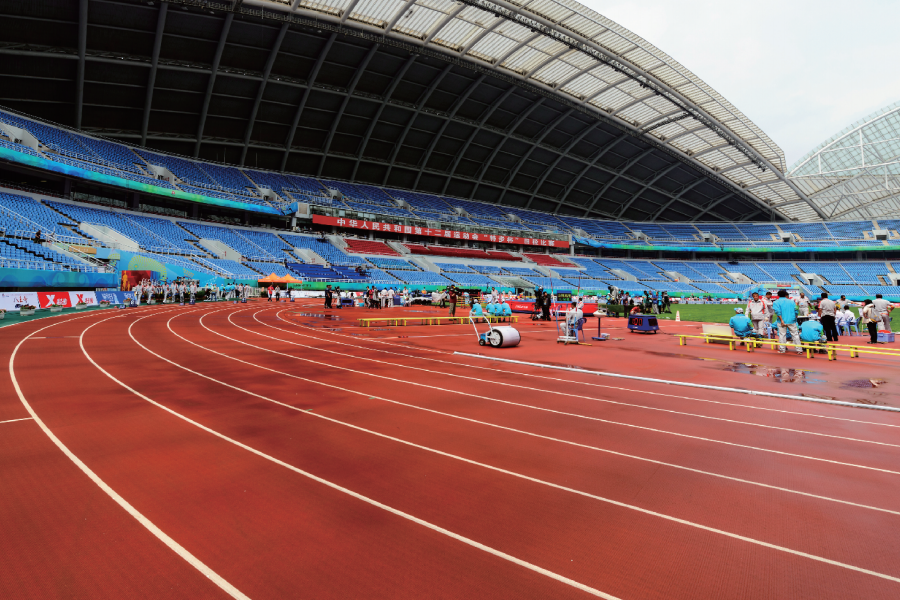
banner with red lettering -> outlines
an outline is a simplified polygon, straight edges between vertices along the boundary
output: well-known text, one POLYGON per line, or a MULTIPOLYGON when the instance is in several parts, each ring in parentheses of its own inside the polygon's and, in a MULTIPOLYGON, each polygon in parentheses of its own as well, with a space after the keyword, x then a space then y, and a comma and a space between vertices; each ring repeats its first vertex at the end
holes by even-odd
POLYGON ((64 292, 38 292, 39 308, 47 308, 53 305, 60 306, 68 308, 72 306, 69 296, 69 292, 62 291, 64 292))
POLYGON ((76 292, 69 292, 69 297, 71 305, 73 306, 79 303, 83 303, 88 306, 95 306, 98 304, 95 293, 92 291, 80 291, 76 292))
POLYGON ((313 223, 377 232, 386 232, 442 238, 466 241, 494 242, 499 243, 545 247, 568 248, 569 244, 567 240, 557 240, 538 238, 533 238, 488 234, 482 234, 446 229, 440 229, 376 222, 372 222, 341 217, 331 217, 320 215, 313 215, 313 223))

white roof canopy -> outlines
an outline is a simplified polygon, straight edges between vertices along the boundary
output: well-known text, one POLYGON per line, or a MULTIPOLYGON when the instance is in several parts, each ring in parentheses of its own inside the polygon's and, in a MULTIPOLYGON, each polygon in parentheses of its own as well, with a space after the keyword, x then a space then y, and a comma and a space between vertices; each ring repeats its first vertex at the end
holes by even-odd
POLYGON ((640 130, 736 184, 769 205, 787 204, 804 210, 814 219, 819 212, 783 174, 786 167, 783 151, 747 117, 685 67, 641 37, 573 0, 245 0, 244 5, 291 11, 298 15, 343 23, 434 48, 464 58, 560 94, 640 130))

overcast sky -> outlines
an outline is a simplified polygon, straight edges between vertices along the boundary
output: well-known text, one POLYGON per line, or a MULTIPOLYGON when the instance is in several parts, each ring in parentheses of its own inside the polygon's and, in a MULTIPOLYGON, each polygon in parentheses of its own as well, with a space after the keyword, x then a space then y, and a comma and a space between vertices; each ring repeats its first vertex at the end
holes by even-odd
POLYGON ((882 107, 900 100, 900 36, 896 25, 900 22, 900 0, 611 0, 579 0, 584 4, 636 33, 680 62, 730 101, 773 139, 784 151, 788 167, 821 142, 853 122, 882 107))

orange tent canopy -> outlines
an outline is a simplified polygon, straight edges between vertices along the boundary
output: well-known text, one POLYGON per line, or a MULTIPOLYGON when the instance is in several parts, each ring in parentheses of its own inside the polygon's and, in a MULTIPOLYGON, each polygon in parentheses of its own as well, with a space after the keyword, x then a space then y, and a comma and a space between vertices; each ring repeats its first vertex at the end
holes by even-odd
POLYGON ((270 275, 263 278, 258 279, 259 282, 270 283, 303 283, 289 274, 283 277, 278 277, 275 273, 271 273, 270 275))

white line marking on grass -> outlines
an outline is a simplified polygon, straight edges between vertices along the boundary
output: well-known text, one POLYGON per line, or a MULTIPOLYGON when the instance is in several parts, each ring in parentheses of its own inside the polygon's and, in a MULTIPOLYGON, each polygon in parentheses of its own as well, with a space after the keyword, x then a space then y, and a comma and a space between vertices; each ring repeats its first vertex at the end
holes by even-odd
MULTIPOLYGON (((301 412, 411 446, 517 478, 609 504, 690 527, 717 534, 767 548, 899 583, 900 578, 838 561, 781 546, 668 515, 539 479, 396 438, 368 430, 296 408, 228 384, 222 384, 249 394, 301 412)), ((583 590, 605 598, 613 597, 557 574, 494 549, 386 505, 293 466, 213 430, 152 400, 123 383, 97 365, 85 352, 85 356, 105 375, 129 391, 162 409, 218 437, 302 475, 373 505, 495 555, 583 590)), ((171 326, 172 317, 166 325, 173 334, 197 347, 207 349, 175 333, 171 326)), ((250 363, 210 350, 212 352, 246 364, 250 363)), ((209 377, 182 367, 204 378, 217 381, 209 377)), ((338 389, 345 389, 327 384, 322 384, 338 389)), ((131 336, 135 343, 146 349, 131 336)), ((160 356, 165 362, 174 363, 160 356)), ((363 394, 346 390, 359 395, 363 394)), ((306 379, 295 375, 299 379, 306 379)))
MULTIPOLYGON (((351 394, 450 418, 520 434, 536 438, 650 463, 723 479, 856 507, 900 516, 900 511, 877 507, 748 480, 648 458, 535 433, 510 427, 444 412, 354 390, 336 385, 314 380, 254 363, 205 347, 182 336, 172 329, 171 323, 178 315, 169 319, 167 327, 171 333, 180 339, 204 351, 253 367, 308 383, 334 389, 351 394)), ((431 448, 423 446, 316 413, 312 413, 292 405, 278 401, 237 386, 232 385, 191 369, 164 357, 146 347, 137 340, 129 327, 129 335, 136 344, 151 354, 177 367, 224 386, 285 407, 381 437, 429 451, 442 452, 431 448)))
MULTIPOLYGON (((602 398, 593 397, 553 390, 539 388, 451 373, 359 356, 303 344, 264 334, 240 326, 232 321, 229 314, 229 322, 235 327, 262 337, 299 347, 337 355, 343 357, 350 356, 354 359, 386 365, 456 378, 544 393, 647 410, 749 426, 844 440, 855 442, 900 448, 900 445, 843 436, 756 423, 705 415, 602 398)), ((257 311, 254 315, 254 320, 264 326, 288 333, 292 333, 266 324, 256 318, 257 311)), ((405 383, 416 383, 404 380, 393 379, 405 383)), ((317 338, 294 333, 302 337, 317 338)), ((443 388, 435 388, 444 391, 449 391, 443 388)), ((466 356, 479 356, 466 354, 466 356)), ((328 365, 337 368, 333 365, 328 365)))
MULTIPOLYGON (((241 600, 250 599, 242 593, 176 542, 124 499, 73 453, 41 420, 25 397, 20 387, 15 374, 14 363, 18 350, 30 336, 26 336, 17 345, 10 356, 9 365, 9 372, 12 383, 20 400, 33 419, 48 437, 73 463, 112 499, 158 539, 232 597, 241 600)), ((112 316, 92 324, 84 330, 79 338, 79 345, 84 353, 82 338, 85 331, 98 324, 118 317, 133 314, 133 311, 112 316)), ((42 331, 60 323, 54 323, 35 332, 42 331)))
MULTIPOLYGON (((582 381, 576 381, 523 372, 509 372, 517 375, 559 382, 659 396, 683 399, 712 404, 817 418, 886 427, 900 428, 900 424, 879 423, 812 413, 792 411, 751 405, 739 404, 707 399, 600 384, 582 381)), ((335 341, 333 343, 372 352, 377 352, 444 364, 450 361, 446 360, 412 355, 375 348, 370 348, 348 343, 335 341)), ((331 331, 323 330, 322 333, 355 341, 371 342, 400 347, 406 350, 432 350, 419 347, 412 348, 399 344, 382 342, 378 339, 353 337, 331 331)), ((330 343, 327 339, 311 335, 306 335, 259 322, 264 325, 290 334, 330 343)), ((451 364, 467 368, 497 372, 496 369, 463 362, 451 362, 451 364)), ((284 323, 307 330, 311 333, 320 331, 280 317, 282 311, 275 315, 284 323)), ((799 398, 794 396, 765 393, 767 394, 754 394, 790 399, 799 398)), ((592 375, 616 377, 616 375, 598 371, 587 371, 592 375)), ((638 380, 643 378, 624 375, 621 378, 632 378, 638 380)), ((466 353, 453 352, 457 356, 470 356, 466 353)), ((736 392, 747 392, 738 389, 722 388, 736 392)), ((681 383, 659 380, 675 384, 681 383)), ((689 387, 693 384, 684 384, 689 387)), ((798 397, 804 400, 808 398, 798 397)))

